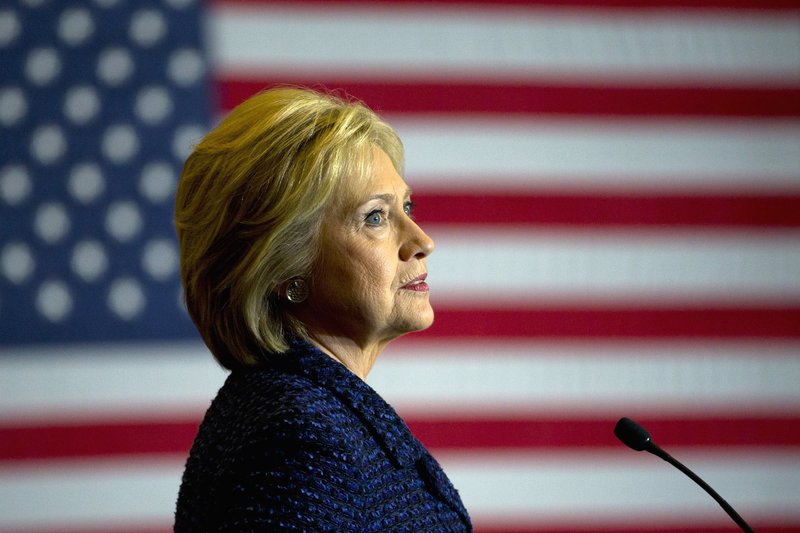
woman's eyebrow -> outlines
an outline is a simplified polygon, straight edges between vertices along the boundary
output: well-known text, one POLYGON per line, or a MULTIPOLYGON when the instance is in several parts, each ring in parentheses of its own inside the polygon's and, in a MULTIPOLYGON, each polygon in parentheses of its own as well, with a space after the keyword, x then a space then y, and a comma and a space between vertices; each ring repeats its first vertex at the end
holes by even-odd
POLYGON ((384 200, 387 203, 392 203, 395 199, 396 198, 394 194, 388 193, 380 193, 382 194, 377 194, 371 195, 368 199, 368 201, 378 199, 384 200))
MULTIPOLYGON (((380 193, 369 196, 368 201, 379 199, 383 200, 387 203, 391 203, 396 200, 396 196, 391 193, 380 193)), ((410 187, 405 190, 404 199, 410 198, 412 191, 410 187)))

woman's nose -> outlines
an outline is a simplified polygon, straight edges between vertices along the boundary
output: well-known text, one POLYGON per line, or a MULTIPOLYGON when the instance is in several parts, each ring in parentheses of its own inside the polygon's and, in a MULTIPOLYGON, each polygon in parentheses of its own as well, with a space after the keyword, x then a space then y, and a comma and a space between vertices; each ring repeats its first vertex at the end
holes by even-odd
POLYGON ((402 261, 407 261, 415 257, 419 259, 429 256, 434 251, 435 245, 433 240, 412 220, 408 218, 406 226, 406 235, 403 243, 400 248, 400 257, 402 261))

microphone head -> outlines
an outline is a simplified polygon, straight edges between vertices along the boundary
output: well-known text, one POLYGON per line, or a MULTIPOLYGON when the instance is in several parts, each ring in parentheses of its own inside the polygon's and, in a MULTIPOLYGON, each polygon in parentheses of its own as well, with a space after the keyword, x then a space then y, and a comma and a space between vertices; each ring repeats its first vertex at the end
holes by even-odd
POLYGON ((646 449, 651 442, 651 436, 643 427, 631 419, 623 417, 618 422, 615 427, 614 432, 615 436, 622 442, 629 447, 637 451, 642 451, 646 449))

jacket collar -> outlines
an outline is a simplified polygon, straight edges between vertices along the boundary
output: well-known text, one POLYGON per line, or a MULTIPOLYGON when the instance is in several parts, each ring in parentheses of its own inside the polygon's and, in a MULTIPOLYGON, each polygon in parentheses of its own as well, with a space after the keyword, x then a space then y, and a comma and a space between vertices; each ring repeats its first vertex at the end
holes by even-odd
POLYGON ((397 413, 378 393, 342 364, 322 352, 316 347, 303 339, 291 338, 289 350, 278 357, 283 365, 287 366, 295 372, 308 378, 331 391, 346 405, 355 412, 370 429, 393 462, 398 466, 403 467, 411 466, 427 453, 397 413))
POLYGON ((413 435, 405 423, 391 406, 373 389, 343 365, 304 340, 291 338, 289 351, 270 358, 281 366, 294 373, 303 376, 328 389, 355 413, 371 431, 395 466, 403 468, 415 466, 434 492, 451 505, 466 525, 468 531, 472 531, 469 516, 457 492, 436 461, 413 435))

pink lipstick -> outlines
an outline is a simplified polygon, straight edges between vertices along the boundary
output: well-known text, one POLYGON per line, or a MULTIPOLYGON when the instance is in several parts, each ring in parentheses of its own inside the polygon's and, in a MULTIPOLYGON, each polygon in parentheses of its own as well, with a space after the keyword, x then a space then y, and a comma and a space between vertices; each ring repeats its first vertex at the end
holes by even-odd
POLYGON ((427 273, 423 273, 410 281, 401 287, 402 289, 414 291, 419 292, 429 292, 429 287, 425 280, 427 277, 427 273))

